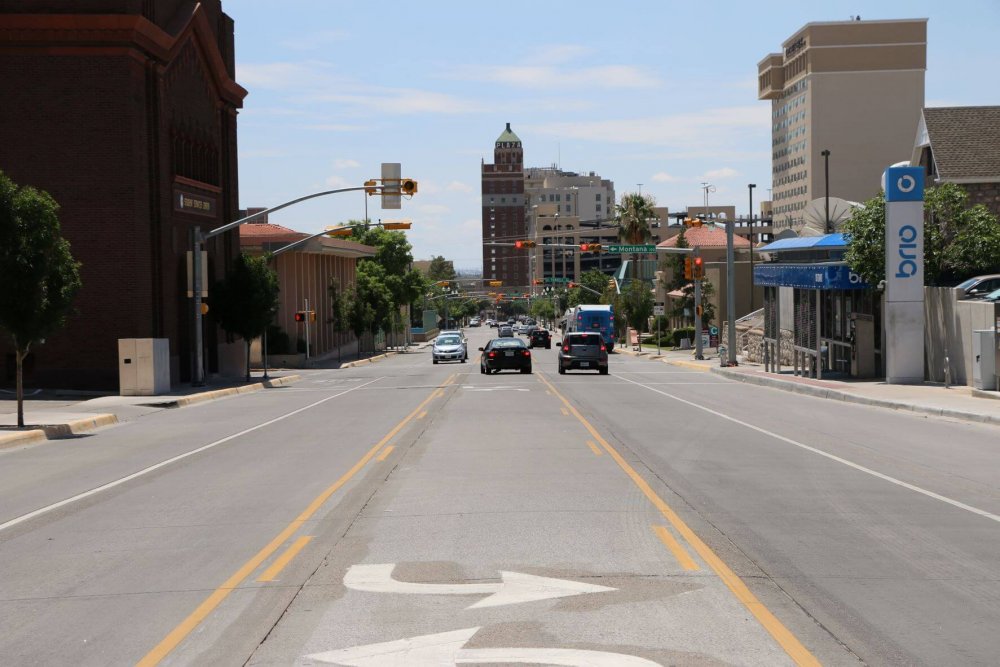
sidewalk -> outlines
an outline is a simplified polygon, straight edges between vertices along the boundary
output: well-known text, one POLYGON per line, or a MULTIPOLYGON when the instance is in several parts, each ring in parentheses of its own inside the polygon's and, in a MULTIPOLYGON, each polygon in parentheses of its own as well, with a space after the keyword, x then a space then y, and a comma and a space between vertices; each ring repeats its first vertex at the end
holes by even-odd
POLYGON ((127 421, 164 409, 177 408, 226 397, 289 384, 298 380, 299 375, 279 371, 269 372, 270 378, 267 382, 258 377, 250 383, 234 382, 221 382, 205 387, 182 386, 168 394, 156 396, 120 396, 116 394, 93 396, 92 392, 74 392, 44 391, 28 397, 24 401, 26 429, 17 429, 16 401, 6 393, 0 401, 0 449, 48 439, 68 438, 94 429, 127 421))
POLYGON ((762 364, 748 363, 735 367, 720 367, 717 354, 705 354, 706 360, 695 360, 691 351, 664 351, 660 357, 646 349, 638 353, 628 349, 617 349, 615 353, 622 353, 658 360, 669 364, 717 374, 738 381, 828 399, 976 422, 1000 425, 1000 392, 978 390, 964 386, 955 386, 946 389, 943 385, 928 383, 917 385, 890 385, 881 380, 831 379, 819 380, 793 375, 790 369, 780 374, 764 372, 762 364))

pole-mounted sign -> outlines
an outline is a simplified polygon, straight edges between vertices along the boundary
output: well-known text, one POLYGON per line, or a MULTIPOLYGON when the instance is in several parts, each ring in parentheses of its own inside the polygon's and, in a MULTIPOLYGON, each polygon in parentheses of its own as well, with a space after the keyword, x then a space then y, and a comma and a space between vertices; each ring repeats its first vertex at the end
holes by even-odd
POLYGON ((885 302, 886 382, 895 384, 920 383, 924 378, 924 252, 923 243, 924 173, 922 167, 890 167, 884 172, 883 183, 886 205, 885 260, 886 281, 885 302))

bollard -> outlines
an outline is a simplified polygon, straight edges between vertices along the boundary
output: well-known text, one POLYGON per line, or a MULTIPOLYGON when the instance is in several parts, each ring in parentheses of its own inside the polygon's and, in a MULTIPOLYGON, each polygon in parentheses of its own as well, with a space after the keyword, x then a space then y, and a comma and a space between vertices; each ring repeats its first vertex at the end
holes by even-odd
POLYGON ((944 385, 946 389, 950 387, 950 364, 948 355, 945 349, 944 364, 944 385))

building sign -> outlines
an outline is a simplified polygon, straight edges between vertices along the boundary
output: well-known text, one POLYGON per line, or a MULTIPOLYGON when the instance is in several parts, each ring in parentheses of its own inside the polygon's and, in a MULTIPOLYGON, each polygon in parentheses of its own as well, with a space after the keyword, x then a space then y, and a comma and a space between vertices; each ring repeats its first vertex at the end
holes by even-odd
POLYGON ((923 203, 924 173, 922 167, 890 167, 883 174, 886 218, 885 247, 886 278, 885 283, 886 377, 887 383, 918 383, 924 380, 924 288, 923 203))
POLYGON ((215 217, 216 205, 213 197, 174 190, 174 210, 194 214, 215 217))
POLYGON ((755 285, 794 287, 804 289, 839 290, 855 290, 871 288, 859 275, 843 264, 756 264, 754 268, 753 281, 755 285))
POLYGON ((786 48, 785 55, 786 59, 790 57, 806 46, 806 41, 805 37, 801 37, 795 42, 793 44, 786 48))

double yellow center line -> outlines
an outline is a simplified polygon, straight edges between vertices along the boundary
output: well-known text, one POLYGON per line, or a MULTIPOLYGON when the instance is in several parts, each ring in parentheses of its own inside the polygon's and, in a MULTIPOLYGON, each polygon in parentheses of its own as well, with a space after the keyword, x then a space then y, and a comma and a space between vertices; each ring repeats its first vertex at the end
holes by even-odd
MULTIPOLYGON (((155 647, 136 664, 144 667, 158 664, 212 613, 224 600, 271 556, 321 508, 327 500, 350 480, 369 462, 375 457, 377 452, 393 438, 431 402, 435 397, 456 380, 458 373, 453 373, 411 412, 391 430, 344 474, 320 494, 291 522, 263 548, 245 563, 203 601, 155 647)), ((303 535, 261 576, 261 581, 266 577, 273 578, 308 542, 310 538, 303 535)))
MULTIPOLYGON (((820 662, 805 647, 749 589, 743 581, 715 554, 653 489, 645 480, 597 430, 543 375, 539 374, 540 379, 565 407, 616 462, 648 499, 684 539, 715 572, 739 601, 747 608, 797 665, 819 666, 820 662)), ((665 529, 659 530, 654 525, 654 531, 674 553, 686 570, 696 566, 680 545, 665 529)))

